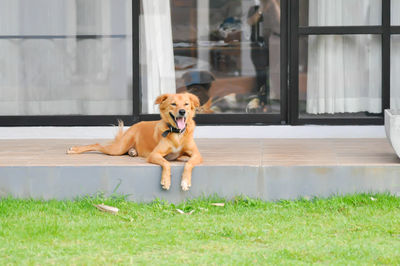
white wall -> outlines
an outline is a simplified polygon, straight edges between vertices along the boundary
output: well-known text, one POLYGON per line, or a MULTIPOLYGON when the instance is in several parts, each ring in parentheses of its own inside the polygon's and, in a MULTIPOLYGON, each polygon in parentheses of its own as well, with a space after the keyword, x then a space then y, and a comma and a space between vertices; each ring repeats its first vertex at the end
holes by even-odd
MULTIPOLYGON (((197 126, 195 133, 195 138, 385 138, 384 126, 197 126)), ((116 127, 0 127, 0 139, 72 139, 76 138, 87 139, 93 139, 112 138, 116 132, 116 127)))

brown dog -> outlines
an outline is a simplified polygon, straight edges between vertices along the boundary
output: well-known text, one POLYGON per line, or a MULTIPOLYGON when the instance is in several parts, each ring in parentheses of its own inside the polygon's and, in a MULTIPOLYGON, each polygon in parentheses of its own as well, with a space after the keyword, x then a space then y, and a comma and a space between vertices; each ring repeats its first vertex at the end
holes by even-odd
POLYGON ((121 122, 119 132, 112 143, 106 145, 94 144, 92 145, 71 147, 67 152, 69 154, 77 154, 89 151, 99 151, 109 155, 122 155, 128 153, 132 156, 139 156, 147 158, 147 161, 162 166, 162 171, 161 184, 164 189, 169 190, 171 182, 171 168, 168 160, 182 159, 182 156, 189 156, 190 158, 185 165, 181 181, 182 190, 187 191, 191 186, 192 168, 202 162, 202 158, 194 141, 193 137, 195 125, 193 118, 195 114, 195 110, 199 105, 199 99, 195 95, 188 93, 181 94, 163 94, 156 99, 155 104, 160 104, 160 110, 161 120, 141 122, 130 127, 127 131, 123 132, 121 122))

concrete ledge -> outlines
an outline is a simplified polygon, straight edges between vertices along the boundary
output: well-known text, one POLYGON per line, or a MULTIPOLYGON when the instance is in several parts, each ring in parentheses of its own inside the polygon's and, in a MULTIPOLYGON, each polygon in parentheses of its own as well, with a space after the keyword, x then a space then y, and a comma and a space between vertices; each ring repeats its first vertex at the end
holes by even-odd
POLYGON ((195 139, 203 158, 203 163, 193 169, 192 188, 188 193, 180 190, 180 180, 184 164, 180 162, 171 162, 172 174, 172 186, 170 191, 163 191, 160 186, 161 166, 147 163, 144 158, 127 156, 109 156, 95 152, 76 155, 65 155, 66 147, 96 142, 82 139, 64 140, 45 139, 43 140, 0 140, 0 196, 11 195, 18 198, 73 199, 79 196, 92 195, 98 192, 109 194, 119 185, 118 193, 129 196, 130 200, 148 202, 158 198, 176 202, 195 197, 216 195, 228 198, 240 195, 266 200, 295 199, 300 197, 327 196, 360 192, 387 192, 400 195, 400 161, 386 139, 195 139))
POLYGON ((338 194, 343 194, 367 192, 388 192, 392 194, 400 195, 400 167, 394 166, 198 166, 193 170, 192 189, 188 192, 180 191, 180 176, 183 170, 183 166, 175 164, 172 168, 172 185, 169 191, 162 190, 160 186, 161 167, 150 165, 148 166, 9 166, 0 168, 0 196, 13 196, 19 198, 58 199, 73 199, 79 196, 92 195, 98 192, 104 192, 109 195, 119 185, 117 193, 129 196, 129 200, 148 202, 158 198, 177 203, 195 197, 216 195, 228 198, 240 195, 267 200, 292 199, 317 196, 326 197, 338 194))

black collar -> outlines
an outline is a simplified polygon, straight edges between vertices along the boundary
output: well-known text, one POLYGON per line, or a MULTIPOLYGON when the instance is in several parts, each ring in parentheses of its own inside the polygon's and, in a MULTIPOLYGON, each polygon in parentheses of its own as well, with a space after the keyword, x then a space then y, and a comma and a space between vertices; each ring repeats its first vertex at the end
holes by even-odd
POLYGON ((185 128, 181 130, 177 128, 174 127, 168 123, 167 122, 168 130, 164 131, 162 134, 163 137, 167 137, 169 134, 170 133, 177 133, 181 134, 181 133, 185 132, 186 128, 186 125, 185 128))

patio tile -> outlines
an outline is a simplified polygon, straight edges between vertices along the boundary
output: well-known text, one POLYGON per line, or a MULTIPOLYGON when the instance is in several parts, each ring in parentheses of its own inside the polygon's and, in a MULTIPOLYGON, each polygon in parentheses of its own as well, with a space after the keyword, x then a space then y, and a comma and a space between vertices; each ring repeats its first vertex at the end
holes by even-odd
MULTIPOLYGON (((204 159, 203 165, 211 166, 230 165, 246 165, 250 166, 275 165, 307 166, 312 165, 380 165, 391 165, 400 163, 392 148, 386 139, 197 139, 196 142, 204 159)), ((95 140, 81 139, 56 139, 44 140, 36 139, 34 140, 0 140, 0 166, 13 165, 75 165, 79 166, 86 165, 114 165, 118 166, 149 165, 143 158, 134 158, 127 156, 108 156, 97 152, 93 152, 79 155, 68 155, 64 153, 69 146, 96 143, 106 143, 111 140, 99 139, 95 140)), ((177 166, 183 163, 177 162, 177 166)))

